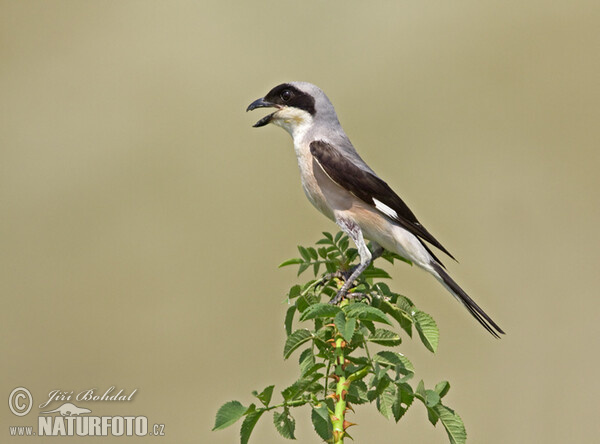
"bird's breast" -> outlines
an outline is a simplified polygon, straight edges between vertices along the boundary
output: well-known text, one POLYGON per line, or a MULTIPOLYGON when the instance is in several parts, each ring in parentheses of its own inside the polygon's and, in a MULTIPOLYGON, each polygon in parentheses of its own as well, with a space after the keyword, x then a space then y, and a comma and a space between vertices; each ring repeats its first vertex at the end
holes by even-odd
POLYGON ((295 146, 302 186, 305 193, 310 202, 322 213, 330 219, 335 220, 334 211, 346 209, 352 205, 352 196, 329 178, 319 165, 310 152, 309 144, 295 146))

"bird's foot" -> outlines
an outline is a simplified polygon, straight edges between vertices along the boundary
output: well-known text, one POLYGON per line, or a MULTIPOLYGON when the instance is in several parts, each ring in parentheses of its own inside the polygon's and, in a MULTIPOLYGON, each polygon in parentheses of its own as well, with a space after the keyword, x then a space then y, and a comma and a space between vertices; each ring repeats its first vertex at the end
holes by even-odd
POLYGON ((334 279, 342 280, 346 282, 353 272, 356 267, 351 268, 353 269, 342 271, 343 270, 338 270, 332 273, 328 273, 323 276, 316 285, 318 286, 322 286, 334 279))
POLYGON ((337 305, 346 297, 347 293, 347 291, 345 290, 341 290, 339 291, 338 291, 335 297, 329 301, 329 304, 333 305, 337 305))

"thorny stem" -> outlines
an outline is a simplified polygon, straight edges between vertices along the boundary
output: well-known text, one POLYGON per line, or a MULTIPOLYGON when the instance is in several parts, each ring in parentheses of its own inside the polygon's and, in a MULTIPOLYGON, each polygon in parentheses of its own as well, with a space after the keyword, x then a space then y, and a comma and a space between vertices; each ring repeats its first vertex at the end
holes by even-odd
POLYGON ((334 373, 337 377, 336 391, 334 396, 335 404, 335 410, 330 416, 333 427, 333 440, 334 444, 343 444, 346 433, 345 430, 346 426, 345 416, 347 404, 345 399, 350 383, 347 379, 345 368, 345 364, 344 347, 347 345, 339 333, 335 340, 335 352, 336 360, 334 373))

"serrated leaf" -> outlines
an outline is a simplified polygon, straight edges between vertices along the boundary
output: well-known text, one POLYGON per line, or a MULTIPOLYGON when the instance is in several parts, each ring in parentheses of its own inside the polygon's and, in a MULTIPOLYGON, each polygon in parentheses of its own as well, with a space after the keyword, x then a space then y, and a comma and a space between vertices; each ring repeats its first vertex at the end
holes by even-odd
POLYGON ((217 412, 216 417, 215 424, 212 430, 214 431, 223 429, 233 424, 243 416, 246 412, 247 408, 242 405, 239 401, 230 401, 221 406, 217 412))
POLYGON ((343 308, 347 318, 355 318, 361 320, 380 322, 390 325, 391 324, 384 312, 374 307, 367 305, 363 303, 355 303, 344 306, 343 308))
POLYGON ((284 324, 287 337, 291 334, 293 326, 293 321, 294 315, 296 311, 296 306, 290 306, 286 312, 286 314, 284 324))
POLYGON ((415 391, 416 394, 424 401, 426 395, 425 390, 424 384, 423 380, 420 380, 415 391))
POLYGON ((303 379, 305 377, 311 376, 314 373, 323 368, 327 366, 323 363, 318 363, 308 368, 302 375, 303 379))
POLYGON ((367 337, 367 340, 381 345, 388 346, 395 346, 400 344, 401 340, 400 336, 396 333, 392 331, 383 329, 376 329, 375 332, 367 337))
POLYGON ((395 305, 389 302, 379 298, 373 300, 373 306, 388 314, 397 321, 401 328, 412 338, 412 327, 413 319, 409 314, 405 312, 395 305))
POLYGON ((277 267, 280 268, 281 268, 286 266, 300 264, 304 262, 302 259, 298 258, 294 258, 283 262, 277 267))
POLYGON ((441 404, 437 404, 434 408, 442 423, 448 435, 451 444, 465 444, 467 436, 465 427, 463 422, 459 415, 457 414, 451 409, 441 404))
POLYGON ((293 285, 295 286, 291 287, 289 292, 288 293, 288 299, 293 299, 297 297, 301 294, 302 287, 299 285, 293 285))
POLYGON ((281 393, 285 401, 290 401, 295 399, 304 393, 310 388, 319 389, 323 387, 312 387, 317 380, 322 377, 318 374, 314 374, 305 378, 301 378, 293 384, 282 391, 281 393))
POLYGON ((369 391, 365 382, 361 380, 357 380, 352 382, 348 390, 347 397, 347 401, 352 404, 363 404, 369 401, 367 392, 369 391))
POLYGON ((301 246, 297 246, 298 250, 301 256, 306 262, 310 262, 311 259, 308 251, 305 247, 301 246))
POLYGON ((391 277, 385 270, 378 268, 374 267, 370 267, 362 273, 362 277, 365 278, 377 279, 380 278, 391 279, 391 277))
POLYGON ((392 408, 395 420, 397 423, 406 412, 412 403, 414 399, 414 395, 412 394, 412 390, 408 384, 404 383, 396 384, 397 388, 397 395, 392 408))
POLYGON ((374 389, 368 392, 367 395, 368 400, 371 401, 379 397, 390 384, 392 380, 386 375, 388 374, 383 373, 380 378, 376 376, 371 383, 374 385, 374 389))
POLYGON ((415 320, 415 325, 422 341, 426 348, 435 353, 437 349, 439 340, 439 331, 437 325, 431 316, 421 311, 416 311, 413 316, 415 320))
POLYGON ((381 394, 377 399, 377 407, 380 413, 389 420, 393 415, 392 407, 396 398, 396 386, 392 384, 387 387, 381 394))
POLYGON ((385 350, 387 351, 381 351, 374 355, 372 359, 374 363, 375 362, 381 365, 394 368, 398 372, 405 375, 410 374, 414 374, 414 367, 410 361, 402 354, 385 350))
POLYGON ((340 310, 335 317, 334 322, 336 327, 346 342, 350 343, 354 334, 356 323, 356 319, 352 318, 346 319, 346 316, 344 312, 340 310))
POLYGON ((307 270, 310 265, 310 263, 306 262, 302 263, 301 263, 297 273, 297 276, 301 276, 299 275, 303 273, 303 272, 307 270))
POLYGON ((439 394, 440 398, 443 398, 448 392, 450 388, 450 383, 447 381, 442 381, 435 385, 435 391, 439 394))
POLYGON ((440 397, 439 395, 436 391, 428 389, 424 392, 426 393, 425 398, 425 403, 427 407, 432 408, 438 404, 440 403, 440 397))
POLYGON ((313 266, 313 271, 315 276, 317 276, 320 268, 321 263, 317 262, 315 262, 313 266))
POLYGON ((294 435, 295 427, 295 420, 291 416, 287 410, 284 410, 282 413, 274 412, 273 419, 274 424, 277 430, 284 438, 291 439, 296 439, 294 435))
POLYGON ((269 404, 271 399, 274 387, 274 385, 271 385, 267 387, 260 393, 254 392, 252 393, 262 402, 265 407, 268 407, 269 404))
POLYGON ((289 335, 286 341, 284 348, 284 359, 287 359, 298 347, 312 338, 312 334, 309 330, 305 329, 299 329, 289 335))
POLYGON ((301 373, 301 377, 305 375, 306 371, 315 365, 315 357, 313 352, 310 347, 302 352, 299 358, 299 364, 301 373))
POLYGON ((317 318, 326 318, 333 317, 342 310, 339 307, 334 305, 322 303, 317 303, 310 306, 304 311, 300 317, 300 320, 303 321, 312 319, 317 318))
POLYGON ((260 418, 264 412, 264 410, 254 411, 254 412, 250 413, 245 417, 240 430, 240 440, 241 444, 247 444, 249 440, 251 434, 257 422, 260 418))
POLYGON ((328 410, 325 404, 321 404, 321 405, 317 407, 313 407, 311 414, 312 423, 316 433, 325 441, 328 442, 331 438, 333 429, 328 412, 328 410))

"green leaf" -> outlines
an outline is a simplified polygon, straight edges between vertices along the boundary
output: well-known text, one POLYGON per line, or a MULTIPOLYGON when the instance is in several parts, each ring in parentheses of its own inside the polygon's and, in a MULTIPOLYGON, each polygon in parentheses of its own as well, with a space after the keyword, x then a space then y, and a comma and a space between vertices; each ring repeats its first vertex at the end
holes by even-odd
POLYGON ((340 239, 344 234, 342 231, 338 231, 335 236, 334 241, 334 243, 338 243, 340 239))
POLYGON ((294 315, 296 311, 296 306, 290 306, 287 311, 286 314, 284 324, 287 337, 291 334, 293 326, 293 321, 294 315))
POLYGON ((375 332, 368 337, 367 340, 381 345, 388 346, 395 346, 400 344, 401 340, 400 336, 396 333, 392 331, 383 329, 376 329, 375 332))
POLYGON ((363 404, 369 401, 367 393, 368 391, 366 383, 362 380, 357 380, 352 382, 348 390, 347 397, 347 401, 353 404, 363 404))
POLYGON ((306 262, 310 262, 311 259, 308 251, 305 247, 301 246, 297 246, 299 253, 300 251, 301 256, 305 261, 306 262))
POLYGON ((435 387, 435 391, 439 394, 440 398, 443 398, 448 392, 450 388, 450 383, 447 381, 440 381, 435 387))
POLYGON ((417 311, 414 313, 415 325, 420 337, 426 348, 435 353, 438 347, 439 335, 439 331, 437 325, 431 316, 421 311, 417 311))
POLYGON ((217 412, 216 417, 215 424, 212 430, 214 431, 223 429, 235 423, 239 419, 246 413, 247 408, 242 405, 239 401, 230 401, 221 406, 217 412))
POLYGON ((286 341, 284 348, 284 359, 287 359, 298 347, 312 338, 312 334, 309 330, 305 329, 299 329, 289 335, 286 341))
POLYGON ((455 411, 441 404, 438 404, 433 408, 439 417, 448 435, 451 444, 465 444, 467 436, 465 427, 463 422, 459 415, 454 412, 455 411))
POLYGON ((367 393, 367 397, 370 402, 382 395, 383 391, 391 384, 391 380, 387 374, 383 373, 379 379, 376 374, 371 383, 375 388, 367 393))
POLYGON ((398 323, 404 331, 406 331, 409 336, 412 337, 412 326, 413 320, 411 316, 407 313, 395 305, 385 300, 379 298, 373 299, 373 306, 379 309, 385 313, 393 317, 398 323))
POLYGON ((310 347, 302 352, 299 359, 299 364, 302 377, 309 369, 315 365, 315 357, 313 352, 310 347))
POLYGON ((390 351, 381 351, 373 356, 372 360, 380 365, 394 368, 394 370, 400 373, 405 375, 410 374, 414 374, 414 367, 410 361, 402 354, 390 351))
POLYGON ((313 386, 317 380, 321 378, 321 374, 312 374, 305 378, 301 378, 293 384, 282 391, 281 393, 285 401, 291 401, 297 398, 308 390, 309 392, 313 393, 313 389, 317 390, 323 387, 313 386))
POLYGON ((387 387, 381 394, 377 399, 377 407, 380 413, 389 420, 393 416, 393 412, 392 407, 396 398, 396 386, 392 384, 387 387))
POLYGON ((320 267, 321 263, 317 262, 315 262, 313 266, 313 270, 315 277, 319 275, 318 274, 320 267))
POLYGON ((307 250, 309 254, 311 259, 316 260, 318 260, 318 254, 314 247, 308 247, 307 250))
POLYGON ((310 306, 304 311, 300 317, 300 320, 303 321, 312 319, 317 318, 328 318, 333 317, 342 310, 337 306, 324 303, 318 303, 310 306))
POLYGON ((343 251, 345 252, 348 249, 349 245, 349 239, 347 236, 343 236, 338 243, 339 248, 343 251))
POLYGON ((281 268, 286 266, 300 264, 304 262, 302 259, 298 258, 295 258, 285 261, 278 266, 278 268, 281 268))
POLYGON ((251 413, 247 414, 242 424, 240 432, 240 440, 241 444, 247 444, 249 440, 251 434, 257 422, 263 414, 265 410, 258 410, 260 411, 255 411, 251 413))
POLYGON ((284 438, 291 439, 296 439, 294 435, 295 427, 295 420, 291 416, 287 410, 284 410, 282 413, 274 412, 273 421, 275 426, 277 430, 284 438))
POLYGON ((341 310, 335 317, 334 323, 336 327, 346 342, 350 343, 354 334, 356 323, 356 319, 352 318, 346 319, 345 313, 341 310))
POLYGON ((327 248, 323 247, 322 247, 318 249, 318 253, 321 258, 326 259, 328 253, 327 248))
POLYGON ((253 395, 257 397, 263 404, 267 408, 269 404, 271 399, 274 387, 274 385, 271 385, 267 387, 259 394, 257 391, 253 391, 253 395))
POLYGON ((320 438, 327 442, 331 439, 332 435, 333 428, 330 419, 326 405, 322 403, 317 407, 313 407, 311 414, 312 423, 316 433, 318 434, 320 438))
POLYGON ((397 383, 397 395, 393 405, 392 410, 397 423, 406 412, 414 400, 414 396, 411 388, 408 384, 404 383, 397 383))
POLYGON ((368 278, 375 279, 380 278, 391 279, 391 276, 384 270, 379 268, 373 267, 369 267, 369 268, 365 270, 362 274, 363 279, 364 278, 368 278))
POLYGON ((344 306, 344 310, 347 318, 355 318, 361 320, 373 321, 380 322, 390 325, 391 324, 384 312, 374 307, 367 305, 363 303, 355 303, 344 306))
POLYGON ((293 299, 297 297, 301 294, 302 287, 299 285, 294 285, 290 290, 288 294, 288 299, 293 299))
POLYGON ((327 239, 332 242, 333 242, 333 237, 331 233, 327 232, 322 232, 322 233, 325 237, 327 239))
POLYGON ((425 399, 425 403, 427 407, 432 408, 436 406, 436 405, 440 403, 440 397, 438 393, 436 391, 427 389, 425 399))
POLYGON ((298 270, 297 275, 298 276, 308 269, 310 265, 310 263, 306 262, 303 263, 302 262, 298 270))

